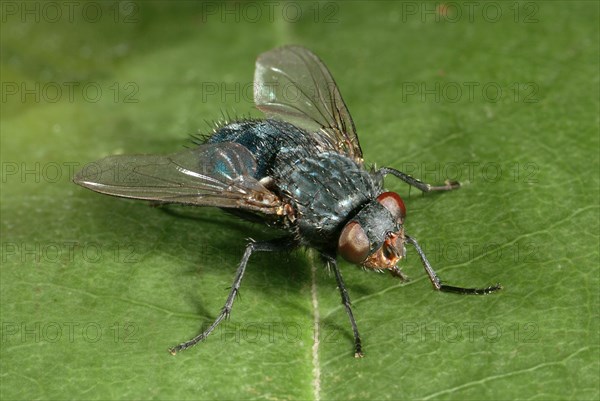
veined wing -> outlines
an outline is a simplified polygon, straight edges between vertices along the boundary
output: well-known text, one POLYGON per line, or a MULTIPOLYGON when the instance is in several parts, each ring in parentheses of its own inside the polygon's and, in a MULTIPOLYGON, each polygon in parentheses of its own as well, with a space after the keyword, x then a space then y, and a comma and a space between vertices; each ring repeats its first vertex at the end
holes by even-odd
POLYGON ((300 46, 286 46, 263 53, 257 58, 254 79, 254 99, 256 106, 270 118, 280 119, 297 125, 315 134, 324 146, 352 158, 360 164, 363 162, 361 150, 354 123, 333 78, 325 65, 314 53, 300 46))
POLYGON ((74 182, 93 191, 121 197, 181 204, 241 209, 268 214, 277 214, 281 209, 281 200, 253 177, 256 167, 255 159, 248 149, 236 143, 224 143, 208 144, 169 155, 122 155, 110 156, 88 165, 74 177, 74 182))

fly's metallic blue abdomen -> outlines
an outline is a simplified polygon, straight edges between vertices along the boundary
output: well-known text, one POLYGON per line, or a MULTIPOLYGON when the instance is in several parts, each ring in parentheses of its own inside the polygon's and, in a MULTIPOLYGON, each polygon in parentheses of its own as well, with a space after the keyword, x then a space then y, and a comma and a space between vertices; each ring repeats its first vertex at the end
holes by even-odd
POLYGON ((272 168, 275 162, 275 159, 282 149, 303 147, 308 148, 312 141, 310 141, 305 132, 291 124, 272 120, 248 120, 231 123, 217 129, 213 135, 205 143, 235 142, 242 145, 248 149, 254 156, 257 164, 256 172, 253 178, 261 179, 272 174, 272 168))
POLYGON ((345 223, 359 211, 364 205, 377 196, 378 186, 368 172, 356 164, 354 160, 335 152, 321 150, 318 143, 308 134, 292 124, 273 120, 250 120, 229 124, 220 128, 208 139, 206 143, 235 142, 244 146, 255 156, 257 164, 255 178, 260 180, 269 177, 273 180, 271 184, 273 191, 293 207, 295 214, 294 222, 300 238, 309 239, 312 245, 324 246, 335 241, 345 223))

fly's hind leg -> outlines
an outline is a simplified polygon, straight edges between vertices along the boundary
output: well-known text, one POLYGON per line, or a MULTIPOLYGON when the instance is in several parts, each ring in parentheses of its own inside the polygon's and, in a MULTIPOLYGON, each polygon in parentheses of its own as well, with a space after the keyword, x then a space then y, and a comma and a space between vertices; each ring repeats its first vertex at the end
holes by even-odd
POLYGON ((423 192, 442 191, 447 191, 457 189, 460 187, 460 183, 457 181, 446 180, 444 185, 432 185, 421 181, 407 174, 393 168, 387 167, 382 167, 381 169, 377 170, 376 174, 382 180, 386 175, 390 174, 400 179, 410 185, 415 187, 423 192))
POLYGON ((298 245, 295 240, 288 238, 282 238, 272 241, 256 242, 252 241, 247 244, 245 251, 237 271, 228 297, 223 308, 215 320, 208 329, 189 340, 169 349, 169 351, 173 356, 178 352, 189 348, 204 340, 209 335, 210 335, 223 319, 227 318, 232 310, 232 306, 236 296, 239 292, 240 285, 249 259, 253 252, 261 251, 265 252, 289 250, 294 248, 298 245))

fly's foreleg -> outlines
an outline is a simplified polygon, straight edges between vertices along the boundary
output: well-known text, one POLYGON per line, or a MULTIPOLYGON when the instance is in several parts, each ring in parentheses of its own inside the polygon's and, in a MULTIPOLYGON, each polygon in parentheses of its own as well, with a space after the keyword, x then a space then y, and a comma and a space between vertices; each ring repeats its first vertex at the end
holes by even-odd
POLYGON ((407 174, 393 168, 388 167, 384 167, 376 171, 377 176, 382 180, 386 175, 390 174, 400 179, 410 185, 415 187, 423 192, 442 191, 447 191, 460 188, 460 183, 457 181, 446 180, 444 185, 432 185, 421 181, 407 174))
POLYGON ((389 270, 392 276, 395 277, 399 278, 402 282, 406 282, 410 281, 409 277, 399 268, 396 265, 389 270))
POLYGON ((209 328, 190 340, 169 349, 169 351, 172 355, 191 347, 204 340, 209 335, 210 335, 223 319, 227 318, 232 310, 232 306, 236 296, 239 292, 240 285, 249 259, 253 252, 263 251, 264 252, 288 250, 295 247, 297 244, 293 240, 286 238, 276 240, 261 242, 249 242, 247 246, 237 271, 228 297, 221 311, 209 328))
POLYGON ((406 234, 405 238, 406 242, 414 246, 419 256, 432 284, 436 290, 455 293, 473 295, 484 295, 501 289, 502 287, 499 283, 485 288, 467 288, 451 286, 443 284, 432 267, 416 240, 406 234))

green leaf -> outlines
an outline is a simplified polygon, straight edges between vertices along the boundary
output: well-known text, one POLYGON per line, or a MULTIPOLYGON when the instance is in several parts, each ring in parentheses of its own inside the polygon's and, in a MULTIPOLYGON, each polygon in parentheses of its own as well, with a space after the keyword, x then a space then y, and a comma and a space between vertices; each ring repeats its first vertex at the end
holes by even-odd
POLYGON ((599 249, 599 155, 598 3, 585 1, 460 3, 376 2, 285 3, 95 2, 81 4, 4 2, 2 11, 1 212, 2 261, 1 296, 1 399, 599 399, 598 283, 599 249), (223 114, 259 116, 251 100, 254 58, 261 52, 291 42, 313 49, 328 64, 353 115, 367 162, 396 167, 432 183, 455 177, 465 185, 457 192, 421 196, 391 177, 385 184, 405 197, 408 213, 405 229, 420 242, 443 281, 457 285, 486 286, 500 281, 505 290, 483 297, 435 293, 430 286, 413 249, 401 266, 412 280, 404 284, 390 276, 369 273, 340 261, 366 351, 364 359, 352 359, 352 332, 333 279, 313 253, 252 256, 230 319, 203 343, 174 357, 166 349, 206 329, 221 309, 248 238, 269 239, 279 234, 211 209, 176 209, 170 214, 138 202, 101 196, 71 184, 73 173, 84 164, 113 153, 167 153, 182 149, 191 133, 211 131, 203 121, 217 121, 223 114))

